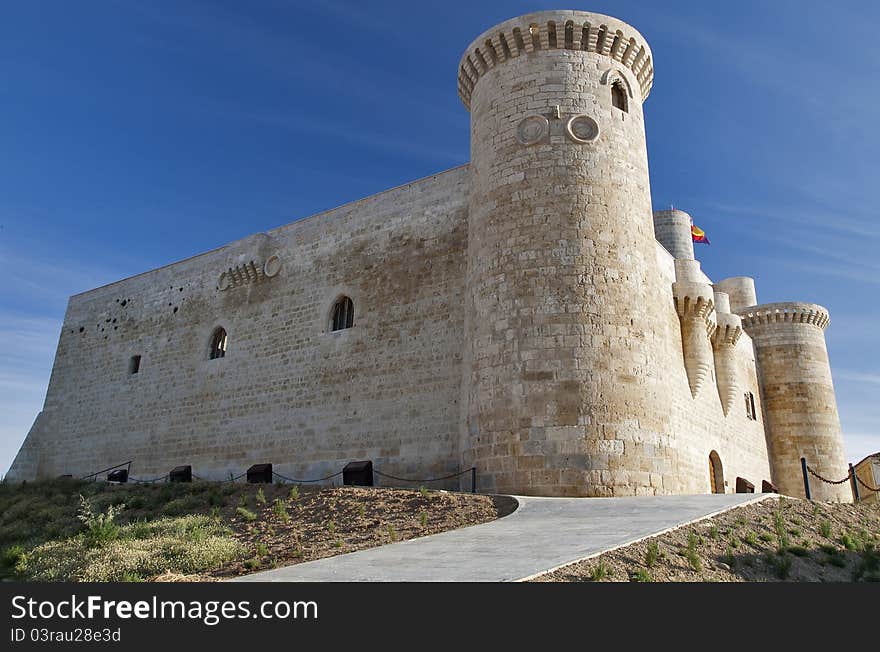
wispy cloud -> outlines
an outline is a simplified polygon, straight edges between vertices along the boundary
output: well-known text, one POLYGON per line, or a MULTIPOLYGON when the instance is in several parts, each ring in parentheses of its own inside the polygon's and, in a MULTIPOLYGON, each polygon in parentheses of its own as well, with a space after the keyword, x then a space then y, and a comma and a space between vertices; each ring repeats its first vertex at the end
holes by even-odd
POLYGON ((880 238, 880 226, 876 221, 876 214, 866 214, 863 219, 853 219, 851 208, 823 211, 817 211, 814 206, 807 208, 789 205, 785 207, 771 204, 759 205, 746 203, 728 204, 721 202, 706 202, 705 207, 722 215, 744 223, 754 224, 758 223, 766 225, 775 222, 781 222, 822 231, 835 232, 851 236, 870 238, 880 238))
POLYGON ((835 379, 862 383, 866 383, 880 385, 880 373, 870 373, 862 372, 846 369, 839 369, 834 372, 835 379))

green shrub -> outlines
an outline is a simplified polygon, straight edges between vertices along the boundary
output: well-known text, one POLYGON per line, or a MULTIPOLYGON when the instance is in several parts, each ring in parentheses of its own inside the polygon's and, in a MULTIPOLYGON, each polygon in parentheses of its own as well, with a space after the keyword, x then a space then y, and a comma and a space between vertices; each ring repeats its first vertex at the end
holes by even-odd
POLYGON ((719 530, 717 526, 713 524, 709 529, 709 534, 710 538, 715 539, 717 539, 719 534, 719 530))
POLYGON ((726 563, 733 571, 736 566, 737 560, 733 553, 732 548, 728 547, 725 554, 721 558, 722 562, 726 563))
POLYGON ((660 552, 658 543, 655 541, 653 541, 648 544, 647 549, 645 555, 645 564, 648 568, 652 568, 659 559, 660 557, 660 552))
POLYGON ((260 487, 255 495, 255 499, 258 504, 262 505, 266 505, 267 500, 262 487, 260 487))
POLYGON ((649 572, 645 569, 638 569, 631 577, 631 581, 636 582, 654 582, 653 578, 649 572))
POLYGON ((192 495, 186 495, 173 499, 166 503, 160 513, 165 516, 180 516, 190 514, 198 511, 204 506, 204 502, 200 497, 192 495))
POLYGON ((688 537, 688 543, 685 556, 693 570, 699 572, 702 568, 702 563, 697 550, 699 540, 696 534, 692 530, 688 537))
POLYGON ((782 511, 783 502, 780 498, 780 509, 774 513, 774 527, 777 539, 777 548, 778 552, 783 553, 788 549, 790 543, 782 511))
POLYGON ((261 560, 257 557, 255 557, 244 561, 244 567, 249 570, 256 570, 260 568, 262 564, 261 560))
POLYGON ((299 499, 300 493, 299 486, 295 485, 289 490, 289 499, 295 501, 299 499))
POLYGON ((8 574, 14 570, 16 566, 25 554, 25 550, 23 546, 19 545, 13 545, 4 549, 0 555, 0 575, 8 574))
POLYGON ((124 509, 124 505, 109 505, 104 513, 94 513, 88 499, 80 494, 80 506, 76 517, 82 522, 85 528, 84 540, 91 547, 98 547, 103 546, 117 539, 120 533, 120 527, 114 523, 115 517, 124 509))
POLYGON ((752 531, 747 531, 743 537, 743 540, 748 544, 752 546, 757 546, 757 538, 756 534, 752 531))
POLYGON ((784 580, 788 578, 792 567, 792 557, 784 553, 775 555, 772 564, 776 573, 777 577, 784 580))
POLYGON ((831 524, 828 520, 824 520, 820 522, 819 529, 821 535, 826 538, 831 538, 832 532, 832 528, 831 524))
POLYGON ((256 555, 263 557, 268 555, 268 548, 266 544, 261 542, 256 545, 256 555))
POLYGON ((420 492, 421 497, 426 498, 428 495, 428 490, 425 486, 421 486, 419 489, 419 494, 420 492))
POLYGON ((284 503, 281 499, 275 499, 273 506, 273 511, 283 522, 288 523, 291 519, 291 518, 284 503))
POLYGON ((420 524, 422 528, 426 527, 428 523, 428 516, 427 512, 423 511, 421 511, 420 516, 420 524))
POLYGON ((809 554, 809 550, 802 546, 792 546, 787 550, 794 555, 800 557, 807 557, 809 554))
POLYGON ((600 561, 597 565, 592 568, 590 572, 590 579, 595 582, 600 581, 604 579, 608 576, 609 572, 608 568, 604 561, 600 561))
POLYGON ((128 508, 134 510, 141 509, 145 507, 147 503, 143 496, 136 495, 129 498, 126 502, 128 508))
POLYGON ((845 549, 855 551, 860 551, 863 547, 861 542, 858 537, 849 532, 845 532, 840 538, 841 543, 845 549))
POLYGON ((327 529, 330 535, 332 536, 335 532, 336 526, 335 527, 335 522, 331 520, 332 521, 329 521, 327 525, 327 529))
POLYGON ((243 507, 238 507, 235 512, 247 522, 251 522, 255 521, 257 517, 255 513, 243 507))
POLYGON ((772 534, 766 532, 762 532, 759 536, 760 540, 765 542, 769 542, 773 540, 773 535, 770 535, 772 534))

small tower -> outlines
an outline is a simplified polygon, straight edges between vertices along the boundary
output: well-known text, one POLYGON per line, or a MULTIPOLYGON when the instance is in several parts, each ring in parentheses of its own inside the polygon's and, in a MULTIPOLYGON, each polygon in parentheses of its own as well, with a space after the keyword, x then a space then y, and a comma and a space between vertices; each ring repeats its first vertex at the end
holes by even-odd
MULTIPOLYGON (((781 493, 805 498, 800 459, 805 457, 809 466, 827 479, 836 481, 845 477, 848 473, 824 332, 830 320, 827 309, 814 304, 790 302, 738 307, 744 329, 753 340, 763 393, 764 416, 772 478, 781 493)), ((849 483, 832 485, 810 477, 813 499, 848 502, 853 500, 849 483)))
POLYGON ((696 398, 713 365, 713 349, 711 341, 716 329, 715 310, 715 297, 712 287, 701 270, 700 262, 695 259, 691 227, 691 218, 686 212, 673 209, 653 212, 653 221, 657 239, 674 258, 675 280, 673 284, 673 298, 680 322, 683 359, 692 397, 696 398))
POLYGON ((463 463, 477 466, 482 490, 547 495, 612 495, 676 492, 668 406, 664 402, 663 375, 650 346, 666 305, 656 258, 642 103, 650 92, 653 76, 650 48, 634 28, 609 16, 577 11, 547 11, 513 18, 483 33, 466 49, 459 66, 459 95, 471 114, 471 147, 462 439, 463 463))

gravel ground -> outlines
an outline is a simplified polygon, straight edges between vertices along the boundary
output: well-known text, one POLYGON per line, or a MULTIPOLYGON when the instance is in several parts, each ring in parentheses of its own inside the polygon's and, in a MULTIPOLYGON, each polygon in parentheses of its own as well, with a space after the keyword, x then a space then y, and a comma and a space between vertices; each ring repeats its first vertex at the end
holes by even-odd
POLYGON ((800 499, 778 498, 736 508, 722 514, 584 561, 574 563, 539 577, 534 581, 563 582, 598 581, 711 582, 778 581, 830 582, 880 581, 880 503, 854 505, 831 503, 813 503, 800 499))

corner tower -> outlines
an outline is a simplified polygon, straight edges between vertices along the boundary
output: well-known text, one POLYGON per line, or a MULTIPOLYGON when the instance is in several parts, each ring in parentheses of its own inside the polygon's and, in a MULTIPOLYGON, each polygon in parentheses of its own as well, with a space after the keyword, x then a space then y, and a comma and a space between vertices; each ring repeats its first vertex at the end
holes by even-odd
POLYGON ((544 495, 612 495, 670 493, 678 490, 672 471, 676 456, 670 449, 668 406, 663 402, 660 371, 652 353, 658 315, 669 309, 657 266, 642 106, 654 82, 651 52, 643 37, 629 25, 608 16, 576 11, 550 11, 518 16, 485 32, 466 49, 458 71, 459 96, 471 113, 471 164, 462 447, 463 463, 477 466, 481 490, 544 495))
MULTIPOLYGON (((827 309, 814 304, 789 302, 758 305, 739 309, 743 327, 753 340, 762 385, 769 458, 773 481, 781 493, 805 498, 800 461, 805 456, 809 466, 825 478, 838 481, 848 473, 824 332, 830 320, 827 309)), ((831 485, 810 477, 813 499, 846 502, 852 502, 850 483, 831 485)))

